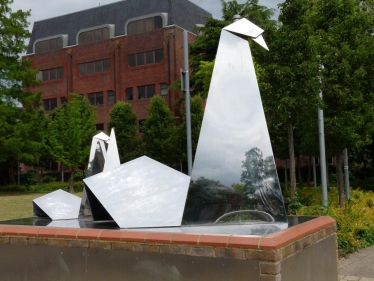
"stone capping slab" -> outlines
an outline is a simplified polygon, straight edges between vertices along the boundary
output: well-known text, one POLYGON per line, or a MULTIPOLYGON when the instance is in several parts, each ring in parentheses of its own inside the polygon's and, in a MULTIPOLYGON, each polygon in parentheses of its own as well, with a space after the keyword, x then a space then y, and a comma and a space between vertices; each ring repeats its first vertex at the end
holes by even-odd
POLYGON ((225 235, 163 232, 150 232, 138 230, 115 230, 93 229, 67 228, 51 228, 36 226, 27 226, 5 225, 0 226, 0 237, 17 237, 42 238, 57 239, 98 241, 107 242, 144 243, 151 244, 192 246, 199 247, 233 248, 259 250, 276 251, 287 246, 300 239, 316 233, 323 229, 330 229, 315 237, 319 240, 336 232, 335 220, 327 216, 322 216, 311 220, 266 236, 225 235))

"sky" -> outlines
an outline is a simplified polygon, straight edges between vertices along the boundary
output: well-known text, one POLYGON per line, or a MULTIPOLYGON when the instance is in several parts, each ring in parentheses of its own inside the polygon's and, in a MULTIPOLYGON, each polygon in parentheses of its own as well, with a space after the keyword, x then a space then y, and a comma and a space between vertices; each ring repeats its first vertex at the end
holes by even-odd
MULTIPOLYGON (((54 0, 15 0, 11 6, 13 11, 20 10, 31 10, 31 15, 28 19, 30 24, 29 29, 31 32, 34 21, 38 21, 78 11, 116 2, 119 0, 66 0, 62 1, 54 0)), ((189 0, 212 14, 214 18, 221 19, 221 4, 220 0, 189 0)), ((277 9, 277 4, 284 1, 280 0, 259 0, 259 4, 267 7, 277 9)), ((237 0, 241 4, 246 2, 246 0, 237 0)), ((277 10, 275 14, 278 14, 277 10)), ((177 0, 180 1, 184 0, 177 0)))

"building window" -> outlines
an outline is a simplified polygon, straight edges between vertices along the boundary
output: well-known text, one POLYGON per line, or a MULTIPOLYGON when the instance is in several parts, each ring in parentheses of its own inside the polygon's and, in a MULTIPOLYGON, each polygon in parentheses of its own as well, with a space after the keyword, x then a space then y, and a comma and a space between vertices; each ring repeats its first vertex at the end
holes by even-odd
POLYGON ((105 28, 101 28, 87 31, 83 32, 80 33, 78 39, 78 45, 82 45, 92 43, 110 39, 110 32, 109 27, 103 27, 105 28))
POLYGON ((110 59, 104 59, 106 60, 102 60, 84 63, 79 64, 79 71, 80 75, 86 75, 98 73, 106 72, 110 70, 110 59))
POLYGON ((125 99, 126 101, 133 100, 133 88, 127 88, 125 91, 125 99))
POLYGON ((43 100, 43 106, 45 111, 50 111, 56 108, 57 106, 57 98, 52 98, 54 99, 47 99, 43 100))
POLYGON ((145 86, 139 86, 138 89, 138 99, 147 99, 152 98, 155 94, 155 85, 149 85, 145 86))
POLYGON ((38 80, 40 80, 44 82, 49 81, 57 80, 62 79, 63 75, 63 68, 61 67, 59 68, 50 69, 46 70, 42 70, 37 73, 36 78, 38 80))
POLYGON ((47 162, 44 167, 43 167, 45 171, 58 171, 58 163, 54 161, 50 161, 52 162, 47 162))
POLYGON ((60 103, 61 105, 67 103, 68 101, 69 100, 65 97, 61 97, 60 99, 60 103))
POLYGON ((96 124, 96 131, 104 131, 104 124, 102 123, 98 124, 96 124))
POLYGON ((138 120, 139 133, 143 133, 143 128, 142 130, 143 124, 145 120, 138 120))
POLYGON ((63 48, 63 40, 61 37, 57 37, 52 39, 40 41, 35 44, 35 53, 37 54, 55 50, 58 50, 63 48))
POLYGON ((153 16, 155 17, 151 17, 143 19, 132 21, 128 23, 127 28, 127 35, 137 34, 150 31, 157 29, 159 29, 163 27, 163 20, 161 16, 153 16))
POLYGON ((163 83, 161 84, 160 85, 160 95, 163 97, 165 97, 169 95, 169 86, 167 84, 163 83))
POLYGON ((163 59, 163 49, 156 49, 158 50, 153 50, 151 51, 128 55, 128 65, 131 67, 153 64, 161 62, 163 59))
POLYGON ((91 93, 87 95, 90 105, 98 105, 103 104, 103 92, 98 92, 96 93, 91 93))
POLYGON ((115 93, 114 91, 107 91, 107 104, 114 104, 116 102, 115 93))

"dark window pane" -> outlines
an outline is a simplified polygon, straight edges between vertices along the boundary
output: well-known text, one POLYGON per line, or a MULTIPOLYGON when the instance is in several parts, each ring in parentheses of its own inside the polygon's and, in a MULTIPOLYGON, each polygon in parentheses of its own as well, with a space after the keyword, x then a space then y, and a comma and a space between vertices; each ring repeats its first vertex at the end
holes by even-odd
POLYGON ((144 20, 138 20, 136 23, 136 33, 143 33, 144 31, 144 20))
POLYGON ((147 88, 147 98, 152 98, 155 94, 155 85, 148 85, 147 88))
POLYGON ((94 72, 94 62, 91 62, 87 63, 87 74, 93 74, 94 72))
POLYGON ((58 49, 62 49, 63 47, 63 39, 60 37, 56 39, 56 48, 58 49))
POLYGON ((161 16, 155 16, 154 19, 154 29, 159 29, 163 27, 163 21, 161 16))
POLYGON ((140 66, 145 64, 144 55, 144 53, 140 53, 136 55, 137 57, 137 66, 140 66))
POLYGON ((144 86, 140 86, 142 87, 138 87, 138 99, 145 99, 146 97, 146 87, 144 86))
POLYGON ((56 79, 61 79, 63 76, 63 68, 57 68, 56 71, 57 69, 57 74, 56 79))
POLYGON ((43 100, 43 106, 45 111, 49 111, 50 110, 49 101, 50 100, 43 100))
POLYGON ((51 69, 50 71, 49 69, 50 75, 50 80, 56 80, 56 69, 51 69))
POLYGON ((96 94, 96 104, 101 104, 105 103, 103 101, 103 92, 99 92, 97 93, 96 94))
POLYGON ((103 61, 98 61, 94 62, 95 64, 95 73, 98 73, 103 72, 103 61))
POLYGON ((49 51, 49 44, 48 40, 44 41, 43 42, 43 52, 45 52, 49 51))
POLYGON ((167 84, 160 84, 160 95, 163 96, 168 96, 169 92, 169 88, 167 84))
POLYGON ((94 94, 89 94, 87 95, 90 105, 95 105, 95 94, 93 93, 94 94))
POLYGON ((56 39, 52 39, 48 41, 50 41, 49 47, 50 51, 55 50, 56 50, 56 39))
POLYGON ((115 102, 115 95, 114 91, 107 91, 107 104, 114 104, 115 102))
POLYGON ((94 42, 94 36, 93 31, 90 31, 86 32, 86 42, 87 44, 90 43, 94 42))
POLYGON ((110 39, 110 30, 107 26, 106 28, 103 28, 103 40, 106 40, 110 39))
POLYGON ((42 73, 44 72, 40 71, 36 74, 36 80, 42 80, 43 82, 43 77, 42 73))
POLYGON ((80 75, 86 75, 87 74, 86 69, 86 64, 84 63, 80 64, 79 65, 79 71, 80 75))
POLYGON ((135 67, 136 65, 136 55, 134 54, 130 55, 128 55, 128 65, 131 67, 135 67))
POLYGON ((158 63, 162 61, 163 59, 163 49, 157 49, 159 50, 155 50, 155 63, 158 63))
POLYGON ((39 54, 37 53, 42 53, 43 51, 43 42, 38 42, 35 46, 35 53, 39 54))
POLYGON ((127 90, 126 88, 125 95, 125 100, 133 100, 133 88, 128 88, 127 90))
POLYGON ((154 22, 153 18, 147 18, 149 19, 145 19, 146 29, 146 31, 152 31, 154 28, 154 22))
POLYGON ((43 72, 42 70, 43 80, 44 81, 49 81, 49 70, 44 70, 43 72))
POLYGON ((135 34, 136 32, 136 22, 130 22, 127 26, 127 35, 135 34))
POLYGON ((154 63, 154 51, 149 51, 151 52, 146 52, 146 64, 150 64, 154 63))
POLYGON ((52 110, 56 108, 57 106, 57 98, 53 98, 55 99, 50 99, 50 110, 52 110))
POLYGON ((81 45, 86 44, 86 34, 87 33, 83 32, 79 34, 79 38, 78 40, 79 40, 78 44, 81 45))
POLYGON ((102 37, 102 29, 99 29, 94 31, 95 38, 95 42, 101 41, 103 40, 102 37))
POLYGON ((106 72, 110 70, 110 59, 105 59, 107 60, 103 60, 103 72, 106 72))
POLYGON ((67 98, 65 97, 61 97, 60 100, 61 105, 65 103, 67 103, 67 98))
POLYGON ((104 131, 104 124, 96 124, 96 130, 99 131, 104 131))

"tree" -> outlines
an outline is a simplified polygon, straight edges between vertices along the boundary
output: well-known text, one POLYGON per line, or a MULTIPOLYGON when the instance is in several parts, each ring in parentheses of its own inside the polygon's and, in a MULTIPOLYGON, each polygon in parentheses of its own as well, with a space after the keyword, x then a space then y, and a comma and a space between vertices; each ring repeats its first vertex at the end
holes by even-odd
POLYGON ((166 165, 173 166, 175 167, 178 161, 178 157, 180 149, 178 142, 177 132, 177 128, 175 124, 175 119, 172 115, 168 106, 163 98, 159 96, 153 96, 147 109, 148 113, 148 117, 142 124, 140 129, 143 134, 142 138, 144 147, 144 154, 166 165))
POLYGON ((117 142, 121 163, 125 163, 138 157, 140 153, 140 149, 141 141, 138 135, 137 124, 137 117, 133 110, 133 108, 131 104, 123 102, 118 102, 109 113, 110 116, 109 129, 110 132, 113 127, 115 129, 117 142))
POLYGON ((18 160, 22 162, 32 164, 38 161, 39 154, 38 150, 41 131, 36 120, 43 115, 39 109, 34 109, 34 105, 38 105, 40 100, 40 93, 33 93, 29 91, 23 91, 23 87, 30 89, 38 83, 36 76, 37 70, 30 69, 31 61, 24 60, 19 56, 27 49, 24 40, 29 38, 30 34, 27 29, 27 18, 31 13, 28 11, 21 11, 13 12, 10 7, 13 1, 9 0, 0 0, 0 109, 1 114, 0 121, 0 162, 5 163, 9 168, 10 181, 14 183, 13 170, 18 160))
POLYGON ((66 167, 71 168, 71 174, 69 182, 69 192, 74 193, 73 183, 75 170, 78 166, 86 164, 88 157, 92 138, 95 133, 95 129, 96 113, 93 107, 89 105, 88 100, 76 94, 69 94, 69 103, 66 103, 56 109, 50 115, 51 120, 49 124, 50 144, 50 153, 54 156, 55 160, 61 163, 66 167))
POLYGON ((325 1, 319 0, 314 2, 313 8, 309 18, 310 24, 314 32, 312 39, 318 51, 320 63, 324 66, 321 77, 322 83, 323 101, 325 105, 325 130, 326 146, 328 153, 336 155, 336 162, 340 206, 344 207, 344 196, 342 162, 342 149, 347 148, 353 150, 357 150, 372 142, 374 114, 374 104, 373 83, 374 67, 372 63, 374 56, 374 41, 373 34, 374 18, 374 1, 348 0, 337 0, 325 1))

